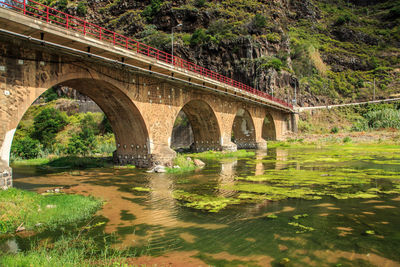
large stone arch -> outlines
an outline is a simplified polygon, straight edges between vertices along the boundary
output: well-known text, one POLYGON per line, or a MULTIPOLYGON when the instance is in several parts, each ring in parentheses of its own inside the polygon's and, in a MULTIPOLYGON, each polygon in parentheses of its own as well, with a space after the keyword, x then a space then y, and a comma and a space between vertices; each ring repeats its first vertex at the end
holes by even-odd
POLYGON ((277 133, 276 128, 275 121, 272 115, 268 112, 266 112, 263 122, 262 127, 262 138, 265 140, 269 141, 273 140, 277 140, 277 133))
POLYGON ((243 108, 239 108, 234 119, 232 127, 232 140, 237 146, 237 148, 256 148, 256 131, 252 117, 248 110, 243 108))
POLYGON ((149 147, 148 131, 145 123, 138 109, 120 86, 112 79, 105 76, 101 78, 94 72, 84 71, 78 68, 70 68, 70 66, 59 72, 46 72, 41 75, 41 79, 29 79, 29 77, 24 77, 25 84, 19 85, 10 83, 9 91, 19 93, 17 99, 9 110, 9 119, 2 121, 0 127, 7 130, 5 136, 1 149, 1 160, 9 165, 9 156, 14 133, 23 115, 36 99, 49 88, 58 85, 68 86, 90 97, 104 112, 109 119, 113 129, 116 139, 117 146, 115 155, 115 160, 120 164, 131 163, 141 167, 147 167, 151 162, 151 157, 149 147))
POLYGON ((184 104, 181 110, 185 113, 190 123, 193 133, 193 137, 194 141, 192 149, 196 151, 217 150, 221 149, 220 139, 221 141, 221 133, 219 123, 214 111, 210 105, 206 102, 202 100, 198 99, 194 99, 189 101, 184 104))

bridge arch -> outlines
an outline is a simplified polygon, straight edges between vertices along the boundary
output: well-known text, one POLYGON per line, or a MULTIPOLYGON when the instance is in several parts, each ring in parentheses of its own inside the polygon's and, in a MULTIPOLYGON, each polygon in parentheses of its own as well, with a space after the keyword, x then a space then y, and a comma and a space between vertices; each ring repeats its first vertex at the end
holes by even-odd
POLYGON ((142 116, 137 107, 120 87, 111 81, 99 78, 95 75, 79 71, 72 71, 65 74, 59 73, 53 76, 48 74, 44 75, 41 83, 24 85, 24 90, 18 90, 24 92, 20 99, 16 104, 16 114, 12 115, 13 120, 8 120, 8 138, 3 142, 1 154, 3 160, 8 163, 13 136, 15 130, 26 111, 40 95, 50 88, 59 85, 70 87, 91 98, 102 110, 110 121, 116 140, 116 151, 114 154, 114 160, 121 164, 131 163, 141 167, 146 167, 150 164, 149 137, 146 125, 142 116))
POLYGON ((276 140, 277 138, 277 134, 276 127, 274 119, 270 113, 268 111, 265 115, 262 126, 262 138, 265 140, 269 141, 276 140))
POLYGON ((237 146, 237 148, 242 149, 256 148, 256 132, 252 116, 251 115, 248 110, 243 108, 239 108, 235 116, 232 127, 232 140, 237 146))
MULTIPOLYGON (((190 125, 193 136, 193 142, 190 146, 191 150, 199 152, 203 151, 212 150, 220 150, 221 148, 220 139, 221 141, 221 136, 220 127, 216 116, 214 111, 210 105, 206 102, 202 100, 196 99, 187 102, 182 108, 180 112, 185 114, 190 125)), ((171 140, 173 141, 175 137, 172 135, 171 140)))

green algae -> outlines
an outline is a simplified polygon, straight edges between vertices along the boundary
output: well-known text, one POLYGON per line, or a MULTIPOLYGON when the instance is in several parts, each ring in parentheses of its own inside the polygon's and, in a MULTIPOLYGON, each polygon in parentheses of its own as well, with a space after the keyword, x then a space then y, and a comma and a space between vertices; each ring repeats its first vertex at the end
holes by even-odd
POLYGON ((227 151, 204 151, 206 152, 187 154, 187 156, 188 156, 196 158, 211 159, 233 158, 244 158, 256 155, 254 151, 238 150, 236 151, 229 152, 227 151))
POLYGON ((296 222, 290 222, 287 224, 295 227, 299 229, 299 230, 296 231, 297 234, 302 233, 310 232, 316 230, 312 227, 305 226, 296 222))
POLYGON ((300 215, 295 215, 292 217, 296 220, 300 219, 301 218, 307 217, 310 215, 306 214, 298 214, 300 215))
POLYGON ((211 212, 218 212, 222 209, 224 209, 227 205, 238 204, 240 203, 240 200, 232 198, 218 197, 214 196, 202 195, 191 193, 181 190, 177 190, 173 192, 173 197, 183 203, 183 206, 200 210, 211 212))
POLYGON ((152 190, 150 188, 140 187, 133 187, 132 190, 140 192, 149 192, 152 190))
MULTIPOLYGON (((254 203, 266 201, 280 201, 288 199, 318 200, 324 198, 332 198, 340 200, 353 199, 368 199, 379 198, 389 194, 400 194, 400 174, 394 167, 390 169, 385 167, 373 168, 376 163, 387 165, 399 160, 397 154, 400 150, 400 146, 392 145, 385 145, 381 146, 373 145, 340 144, 317 147, 309 145, 301 144, 301 149, 296 148, 279 148, 288 152, 281 151, 256 159, 242 158, 246 165, 284 163, 276 169, 264 169, 263 174, 235 177, 233 183, 219 185, 215 189, 232 191, 232 195, 228 198, 193 194, 186 192, 185 198, 181 195, 176 198, 183 202, 185 206, 197 209, 216 212, 231 204, 246 203, 254 203), (360 164, 373 167, 365 168, 358 168, 360 164)), ((206 152, 210 155, 219 154, 215 152, 206 152)))

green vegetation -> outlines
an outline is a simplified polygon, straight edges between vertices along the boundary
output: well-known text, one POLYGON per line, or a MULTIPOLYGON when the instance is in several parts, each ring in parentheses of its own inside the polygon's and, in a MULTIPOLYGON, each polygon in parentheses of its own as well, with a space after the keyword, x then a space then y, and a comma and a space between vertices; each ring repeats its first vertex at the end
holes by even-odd
POLYGON ((222 209, 224 209, 227 205, 238 204, 240 203, 240 200, 232 198, 218 197, 217 196, 201 195, 191 193, 180 190, 175 190, 173 193, 173 197, 178 200, 182 202, 184 206, 192 208, 206 211, 211 212, 218 212, 222 209))
POLYGON ((38 140, 42 145, 43 143, 44 148, 48 148, 55 143, 55 139, 56 133, 63 129, 67 122, 66 114, 61 113, 60 111, 50 107, 44 109, 34 118, 33 127, 32 137, 38 140))
POLYGON ((91 197, 86 197, 78 195, 71 195, 59 194, 45 196, 35 193, 12 188, 0 192, 0 212, 1 210, 0 229, 1 233, 12 233, 16 231, 18 227, 23 227, 27 230, 42 231, 49 229, 54 230, 59 227, 78 223, 91 217, 95 211, 99 209, 102 202, 91 197))
POLYGON ((31 159, 25 160, 17 159, 12 162, 13 166, 29 165, 34 166, 38 166, 42 168, 49 169, 55 168, 56 169, 62 168, 63 169, 77 169, 94 168, 109 167, 113 165, 113 164, 110 158, 96 157, 87 157, 69 156, 64 157, 40 158, 35 159, 31 159))
POLYGON ((186 154, 186 156, 195 157, 193 158, 212 159, 231 158, 237 157, 240 158, 252 156, 256 155, 255 154, 255 152, 251 151, 242 150, 238 150, 233 152, 225 151, 209 151, 198 153, 186 154))
POLYGON ((136 187, 132 188, 132 190, 140 192, 149 192, 152 190, 150 188, 140 187, 136 187))
MULTIPOLYGON (((71 100, 62 98, 58 98, 44 104, 31 106, 25 114, 19 125, 15 134, 11 150, 12 161, 21 161, 21 159, 46 158, 49 157, 56 158, 72 156, 110 156, 115 149, 115 141, 110 124, 106 116, 101 113, 76 113, 77 109, 71 100), (69 107, 68 112, 61 112, 56 106, 65 106, 69 107)), ((45 100, 48 95, 47 92, 52 96, 55 90, 49 89, 43 96, 45 100)))
MULTIPOLYGON (((82 229, 79 234, 61 236, 52 244, 46 242, 40 243, 39 242, 31 244, 32 249, 24 252, 19 252, 16 254, 2 254, 0 258, 0 266, 21 267, 35 266, 48 267, 60 266, 69 267, 81 266, 85 267, 106 266, 127 266, 127 258, 137 256, 138 252, 127 250, 117 250, 112 248, 109 242, 104 244, 93 238, 87 236, 84 232, 89 231, 86 229, 82 229)), ((95 227, 95 225, 89 227, 95 227)))
MULTIPOLYGON (((197 209, 216 212, 231 204, 260 202, 261 201, 279 201, 287 199, 319 200, 324 198, 345 199, 363 199, 380 198, 389 194, 400 194, 400 182, 397 172, 380 169, 381 167, 400 164, 400 157, 396 156, 400 150, 398 145, 369 144, 329 143, 324 146, 313 144, 291 142, 286 144, 291 147, 278 146, 282 149, 290 149, 290 158, 281 160, 273 155, 254 161, 270 164, 288 165, 283 169, 266 169, 262 175, 253 176, 237 177, 236 182, 218 186, 218 190, 230 191, 234 193, 228 198, 191 193, 178 189, 175 198, 183 202, 185 206, 197 209), (377 169, 361 169, 344 167, 349 165, 364 161, 381 166, 377 169), (376 183, 381 179, 392 183, 376 183), (301 165, 301 169, 290 167, 301 165), (315 168, 316 164, 320 168, 315 168)), ((297 214, 292 217, 296 220, 307 217, 309 214, 297 214)), ((298 226, 300 232, 311 230, 298 226)), ((248 164, 254 164, 251 160, 248 164)))
POLYGON ((195 170, 199 168, 199 166, 198 168, 190 158, 189 160, 187 155, 179 154, 178 154, 174 160, 173 163, 174 166, 178 166, 179 168, 174 167, 170 168, 166 168, 168 174, 169 173, 181 173, 190 172, 195 170))

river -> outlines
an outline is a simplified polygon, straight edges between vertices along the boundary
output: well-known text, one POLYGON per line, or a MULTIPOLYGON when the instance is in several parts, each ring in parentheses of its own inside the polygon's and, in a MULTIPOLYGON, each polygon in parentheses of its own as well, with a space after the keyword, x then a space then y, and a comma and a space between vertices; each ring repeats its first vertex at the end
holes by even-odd
MULTIPOLYGON (((105 204, 91 223, 105 222, 91 231, 98 236, 112 236, 112 247, 120 249, 133 248, 138 252, 134 263, 180 266, 277 266, 281 265, 296 266, 400 266, 400 146, 374 146, 338 145, 329 147, 280 147, 263 151, 257 151, 255 156, 238 159, 204 160, 207 165, 203 170, 185 174, 164 174, 148 173, 138 169, 106 168, 82 170, 46 170, 28 166, 14 167, 14 187, 40 192, 57 187, 66 187, 65 192, 96 196, 104 200, 105 204), (185 198, 177 197, 176 192, 190 195, 185 198), (222 199, 229 199, 225 204, 221 204, 222 199), (204 204, 198 198, 206 199, 204 204)), ((29 237, 20 236, 15 240, 20 250, 26 249, 29 237)), ((48 238, 42 234, 40 238, 48 238)))

